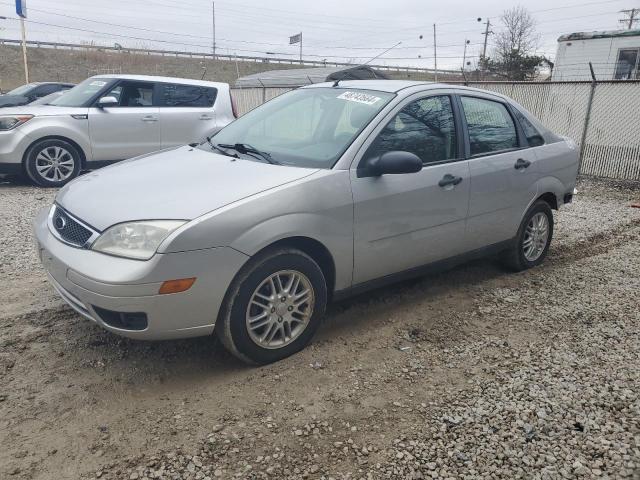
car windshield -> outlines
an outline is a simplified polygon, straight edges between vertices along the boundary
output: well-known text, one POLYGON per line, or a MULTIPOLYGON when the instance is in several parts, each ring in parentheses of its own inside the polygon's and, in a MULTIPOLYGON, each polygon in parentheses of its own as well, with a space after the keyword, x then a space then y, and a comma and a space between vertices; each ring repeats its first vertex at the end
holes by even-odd
POLYGON ((18 96, 26 94, 35 87, 36 87, 36 84, 27 84, 16 88, 12 90, 7 93, 9 95, 16 95, 18 96))
POLYGON ((65 94, 56 99, 52 100, 48 105, 68 107, 80 107, 87 106, 87 103, 101 90, 107 85, 111 83, 114 79, 104 78, 89 78, 72 88, 66 91, 65 94))
MULTIPOLYGON (((211 140, 211 145, 224 146, 230 154, 247 153, 247 148, 254 153, 246 158, 254 158, 258 161, 266 161, 265 156, 274 163, 313 168, 331 168, 361 131, 395 95, 387 92, 332 87, 299 89, 282 95, 251 111, 217 133, 211 140), (255 155, 256 150, 263 155, 255 155), (239 148, 229 149, 234 145, 239 148)), ((206 149, 212 147, 207 143, 203 143, 201 148, 206 149)))

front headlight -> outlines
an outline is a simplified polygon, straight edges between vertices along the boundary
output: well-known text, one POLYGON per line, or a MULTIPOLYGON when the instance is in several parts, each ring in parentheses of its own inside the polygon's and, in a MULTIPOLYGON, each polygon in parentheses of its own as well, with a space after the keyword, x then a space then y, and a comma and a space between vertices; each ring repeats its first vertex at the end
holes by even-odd
POLYGON ((34 117, 33 115, 16 115, 12 116, 0 116, 0 130, 10 130, 16 127, 25 123, 34 117))
POLYGON ((178 228, 187 222, 182 220, 157 220, 155 221, 140 221, 118 224, 107 229, 94 243, 91 248, 96 251, 121 257, 142 260, 148 260, 153 256, 164 239, 178 228))

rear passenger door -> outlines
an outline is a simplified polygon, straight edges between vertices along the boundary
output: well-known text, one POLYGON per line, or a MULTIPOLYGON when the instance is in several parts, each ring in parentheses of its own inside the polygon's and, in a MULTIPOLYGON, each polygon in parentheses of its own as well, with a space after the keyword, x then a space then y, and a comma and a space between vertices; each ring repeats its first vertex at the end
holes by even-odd
POLYGON ((207 136, 211 135, 219 130, 216 126, 216 115, 214 107, 218 92, 216 88, 196 85, 161 83, 157 85, 160 113, 161 143, 163 148, 182 145, 203 140, 207 136))
POLYGON ((531 201, 535 199, 537 174, 535 154, 529 149, 509 106, 495 97, 471 96, 461 95, 459 98, 467 133, 471 182, 469 209, 466 236, 468 242, 467 251, 495 244, 515 237, 523 215, 531 201))

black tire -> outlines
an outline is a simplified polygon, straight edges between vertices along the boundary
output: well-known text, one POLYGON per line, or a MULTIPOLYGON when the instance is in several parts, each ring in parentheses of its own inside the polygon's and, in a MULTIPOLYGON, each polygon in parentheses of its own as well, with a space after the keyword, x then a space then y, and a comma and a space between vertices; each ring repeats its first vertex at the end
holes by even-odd
POLYGON ((554 224, 552 210, 548 203, 542 200, 539 200, 531 206, 524 216, 518 231, 514 244, 504 254, 504 261, 507 267, 514 271, 522 271, 540 265, 544 260, 547 254, 552 240, 554 224), (533 217, 538 214, 543 214, 547 217, 548 227, 548 233, 544 247, 539 255, 534 259, 528 259, 525 253, 524 243, 527 236, 527 228, 533 217))
MULTIPOLYGON (((281 248, 264 252, 251 259, 236 276, 227 293, 216 326, 216 333, 227 350, 242 361, 251 364, 267 364, 283 359, 303 349, 311 340, 318 328, 326 310, 327 298, 326 280, 322 271, 316 262, 302 251, 290 248, 281 248), (313 305, 308 307, 309 317, 294 340, 279 347, 265 348, 254 341, 247 325, 247 317, 254 292, 271 276, 282 271, 293 271, 301 274, 312 288, 313 305)), ((276 325, 275 321, 282 322, 282 316, 269 309, 268 317, 273 327, 265 326, 260 333, 265 332, 267 328, 282 328, 281 333, 285 334, 284 326, 276 325)))
POLYGON ((68 142, 60 139, 44 139, 33 144, 28 150, 25 156, 24 164, 24 168, 27 175, 32 182, 42 187, 61 187, 78 176, 81 170, 82 160, 81 154, 75 146, 68 142), (56 152, 61 152, 61 156, 59 161, 63 163, 56 169, 54 165, 49 171, 41 173, 38 169, 38 166, 44 166, 52 163, 42 158, 41 154, 54 159, 56 152))

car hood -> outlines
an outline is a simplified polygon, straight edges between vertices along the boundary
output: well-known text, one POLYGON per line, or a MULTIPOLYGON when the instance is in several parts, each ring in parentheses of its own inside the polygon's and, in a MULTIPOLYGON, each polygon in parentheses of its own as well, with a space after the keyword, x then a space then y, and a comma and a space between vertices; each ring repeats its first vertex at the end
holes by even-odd
POLYGON ((101 231, 115 224, 128 221, 159 219, 178 219, 191 220, 209 212, 242 199, 308 176, 318 171, 313 169, 274 165, 249 160, 237 159, 196 148, 180 147, 143 156, 85 174, 61 189, 56 199, 57 203, 79 219, 101 231))
POLYGON ((26 97, 18 95, 0 95, 0 107, 8 107, 27 104, 30 100, 26 97))
POLYGON ((54 116, 78 114, 86 114, 89 108, 85 107, 62 107, 50 105, 25 105, 21 106, 16 106, 1 108, 0 113, 2 115, 23 115, 46 116, 54 116))

